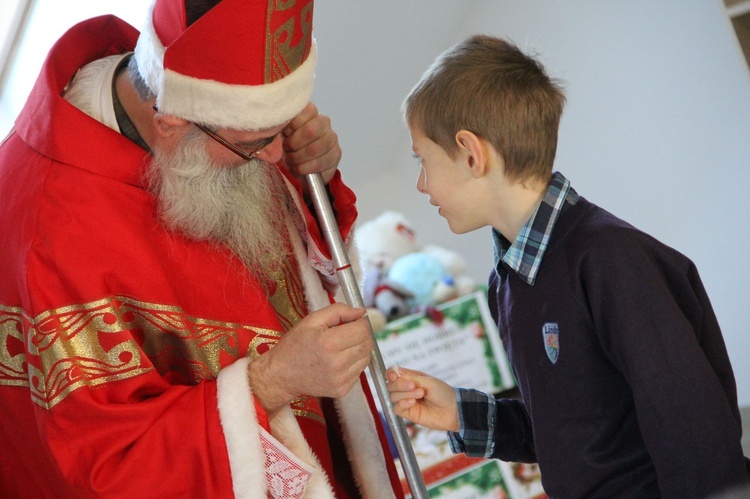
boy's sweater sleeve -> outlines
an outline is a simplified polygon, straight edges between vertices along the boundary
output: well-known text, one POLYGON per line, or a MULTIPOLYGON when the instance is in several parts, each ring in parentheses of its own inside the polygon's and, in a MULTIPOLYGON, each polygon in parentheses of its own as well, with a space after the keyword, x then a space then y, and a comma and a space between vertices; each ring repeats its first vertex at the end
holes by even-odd
POLYGON ((462 452, 471 457, 497 458, 504 461, 523 462, 536 462, 531 424, 523 402, 515 399, 497 398, 476 390, 457 388, 456 395, 459 410, 460 432, 449 432, 450 445, 454 453, 462 452))
POLYGON ((497 398, 496 403, 497 410, 495 419, 494 438, 495 445, 491 457, 510 462, 533 463, 537 461, 531 422, 523 401, 516 399, 507 399, 497 398))

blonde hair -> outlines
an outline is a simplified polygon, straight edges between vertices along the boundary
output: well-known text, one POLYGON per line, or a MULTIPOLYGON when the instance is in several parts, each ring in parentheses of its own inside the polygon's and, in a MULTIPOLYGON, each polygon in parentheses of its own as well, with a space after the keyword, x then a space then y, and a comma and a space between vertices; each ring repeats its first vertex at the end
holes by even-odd
POLYGON ((439 56, 411 91, 403 103, 403 114, 408 125, 419 130, 428 138, 443 148, 450 157, 455 159, 458 148, 454 135, 461 130, 467 130, 490 142, 504 159, 506 175, 515 180, 535 177, 546 180, 550 178, 556 152, 558 129, 565 101, 562 87, 547 75, 542 65, 510 42, 490 36, 475 35, 449 49, 439 56))

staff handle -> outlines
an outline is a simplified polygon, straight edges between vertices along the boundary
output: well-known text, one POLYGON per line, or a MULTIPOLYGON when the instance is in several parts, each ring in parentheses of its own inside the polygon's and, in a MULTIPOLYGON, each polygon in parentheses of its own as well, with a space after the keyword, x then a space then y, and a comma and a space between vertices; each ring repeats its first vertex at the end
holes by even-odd
MULTIPOLYGON (((385 367, 369 317, 368 322, 374 345, 370 355, 369 370, 389 428, 391 432, 413 499, 425 499, 429 497, 410 442, 403 419, 394 413, 386 386, 385 367)), ((364 308, 364 302, 346 251, 321 175, 316 173, 306 175, 307 182, 320 225, 331 252, 338 279, 348 304, 356 308, 364 308)))

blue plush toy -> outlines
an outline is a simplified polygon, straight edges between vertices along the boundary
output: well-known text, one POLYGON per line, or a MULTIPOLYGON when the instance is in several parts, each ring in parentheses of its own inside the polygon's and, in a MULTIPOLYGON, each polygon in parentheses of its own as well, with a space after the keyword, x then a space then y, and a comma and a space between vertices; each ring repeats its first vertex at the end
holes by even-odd
POLYGON ((398 284, 414 295, 407 300, 412 311, 424 306, 434 306, 455 296, 456 292, 454 282, 450 273, 436 257, 422 252, 417 252, 404 255, 396 260, 392 265, 388 273, 388 280, 398 284))
POLYGON ((364 277, 362 289, 364 305, 368 308, 374 308, 382 312, 385 322, 390 321, 409 314, 411 310, 407 300, 413 297, 412 293, 396 283, 389 280, 384 272, 378 268, 372 268, 364 277))

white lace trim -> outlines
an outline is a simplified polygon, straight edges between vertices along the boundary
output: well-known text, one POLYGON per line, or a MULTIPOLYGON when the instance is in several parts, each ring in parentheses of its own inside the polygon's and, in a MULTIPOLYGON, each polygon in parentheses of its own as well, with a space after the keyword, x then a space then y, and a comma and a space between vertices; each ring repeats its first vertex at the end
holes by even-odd
POLYGON ((269 495, 274 498, 294 498, 303 497, 306 488, 315 470, 314 466, 309 465, 290 452, 261 426, 260 431, 261 444, 265 455, 265 469, 269 495))

